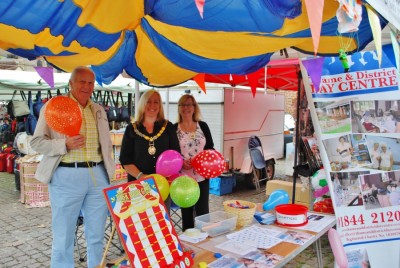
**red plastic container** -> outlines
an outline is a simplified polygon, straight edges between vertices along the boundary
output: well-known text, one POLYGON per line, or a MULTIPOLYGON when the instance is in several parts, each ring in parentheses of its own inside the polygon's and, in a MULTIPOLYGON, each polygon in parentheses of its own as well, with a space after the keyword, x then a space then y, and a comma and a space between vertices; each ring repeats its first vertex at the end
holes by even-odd
POLYGON ((295 227, 302 226, 308 223, 307 215, 308 209, 306 206, 297 204, 282 204, 284 205, 280 205, 276 206, 275 210, 276 214, 276 223, 279 225, 291 227, 295 227))
POLYGON ((6 172, 7 170, 7 157, 8 153, 0 153, 0 172, 6 172))
POLYGON ((9 173, 14 173, 14 162, 16 158, 16 155, 11 153, 9 153, 6 157, 6 171, 9 173))

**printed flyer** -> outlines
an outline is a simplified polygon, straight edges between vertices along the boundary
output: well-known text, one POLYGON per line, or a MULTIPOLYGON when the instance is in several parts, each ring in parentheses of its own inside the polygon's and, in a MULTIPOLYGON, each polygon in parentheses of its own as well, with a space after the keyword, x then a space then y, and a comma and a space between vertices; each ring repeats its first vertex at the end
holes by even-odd
POLYGON ((309 105, 322 160, 334 206, 338 232, 345 250, 350 267, 400 267, 400 97, 398 72, 391 57, 383 52, 381 64, 379 64, 376 51, 362 51, 346 56, 350 70, 344 70, 340 57, 311 58, 301 60, 301 67, 309 105))

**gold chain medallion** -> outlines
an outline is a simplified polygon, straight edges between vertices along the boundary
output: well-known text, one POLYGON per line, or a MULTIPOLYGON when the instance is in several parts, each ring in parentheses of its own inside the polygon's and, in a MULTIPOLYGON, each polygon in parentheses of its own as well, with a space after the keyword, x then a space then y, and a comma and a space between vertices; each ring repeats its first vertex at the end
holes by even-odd
POLYGON ((136 123, 133 123, 133 127, 136 134, 144 139, 149 141, 149 145, 148 150, 149 155, 154 155, 156 152, 156 148, 154 144, 154 141, 160 137, 165 130, 168 122, 167 119, 164 124, 160 130, 156 135, 151 137, 144 134, 140 132, 137 128, 136 123))

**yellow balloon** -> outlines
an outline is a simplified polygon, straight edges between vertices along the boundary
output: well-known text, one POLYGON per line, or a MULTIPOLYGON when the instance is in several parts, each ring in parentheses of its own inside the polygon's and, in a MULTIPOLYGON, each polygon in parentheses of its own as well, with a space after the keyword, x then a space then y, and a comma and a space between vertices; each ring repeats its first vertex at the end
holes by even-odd
POLYGON ((169 188, 170 188, 168 180, 163 176, 159 174, 151 174, 146 177, 153 177, 158 188, 160 194, 164 202, 168 197, 169 195, 169 188))

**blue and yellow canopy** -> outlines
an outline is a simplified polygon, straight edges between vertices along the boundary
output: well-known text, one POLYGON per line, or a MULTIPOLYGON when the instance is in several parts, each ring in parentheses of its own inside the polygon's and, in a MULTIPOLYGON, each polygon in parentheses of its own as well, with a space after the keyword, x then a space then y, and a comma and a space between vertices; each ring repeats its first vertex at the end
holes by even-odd
MULTIPOLYGON (((0 48, 20 56, 32 59, 42 56, 53 66, 68 72, 78 65, 91 65, 95 71, 99 82, 108 84, 124 71, 142 83, 156 87, 176 85, 194 77, 198 73, 223 74, 246 74, 255 71, 269 62, 271 55, 275 52, 288 47, 310 54, 314 51, 310 28, 304 1, 296 0, 205 0, 203 17, 202 18, 194 0, 105 0, 101 1, 79 0, 0 0, 0 48)), ((367 12, 363 12, 363 18, 357 34, 338 35, 336 13, 339 3, 335 0, 325 0, 323 21, 318 53, 322 55, 336 55, 345 43, 349 52, 361 50, 373 39, 368 21, 367 12)))

